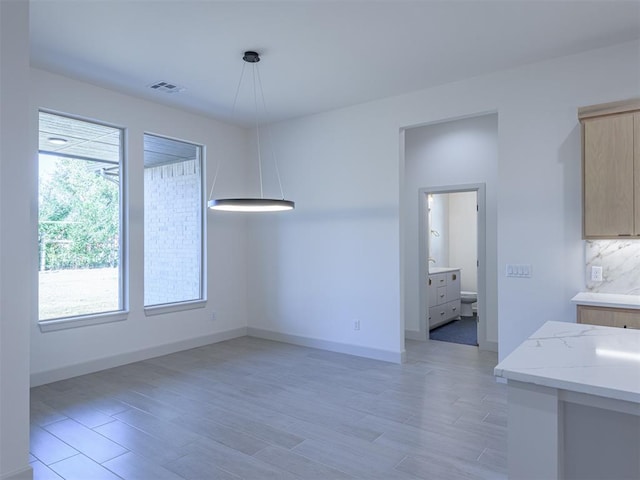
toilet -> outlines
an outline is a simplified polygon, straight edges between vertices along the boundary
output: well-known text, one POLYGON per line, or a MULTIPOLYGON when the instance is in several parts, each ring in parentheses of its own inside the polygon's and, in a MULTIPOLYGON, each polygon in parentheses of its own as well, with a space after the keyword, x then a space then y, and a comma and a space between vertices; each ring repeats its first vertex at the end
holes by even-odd
POLYGON ((460 316, 464 317, 468 317, 473 316, 473 312, 472 305, 477 302, 477 292, 461 291, 461 307, 460 316))

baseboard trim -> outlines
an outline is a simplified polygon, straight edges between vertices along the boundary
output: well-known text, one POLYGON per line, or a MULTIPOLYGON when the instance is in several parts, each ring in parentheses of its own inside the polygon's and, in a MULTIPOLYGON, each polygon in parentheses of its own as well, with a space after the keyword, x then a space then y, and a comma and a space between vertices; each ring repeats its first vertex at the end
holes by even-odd
POLYGON ((486 341, 479 346, 480 350, 495 352, 497 353, 498 351, 498 342, 486 341))
POLYGON ((258 328, 248 327, 246 335, 254 337, 302 346, 325 350, 378 360, 394 363, 403 363, 406 359, 406 353, 404 350, 400 352, 396 352, 330 341, 313 338, 287 334, 258 328))
POLYGON ((107 357, 36 373, 32 373, 30 377, 32 387, 91 373, 127 364, 206 345, 241 337, 247 335, 247 329, 244 327, 192 338, 113 356, 107 357))
POLYGON ((7 473, 0 475, 0 480, 33 480, 33 470, 30 465, 16 471, 7 473))
POLYGON ((420 341, 426 341, 427 337, 425 333, 418 331, 409 330, 405 330, 405 339, 415 340, 420 341))

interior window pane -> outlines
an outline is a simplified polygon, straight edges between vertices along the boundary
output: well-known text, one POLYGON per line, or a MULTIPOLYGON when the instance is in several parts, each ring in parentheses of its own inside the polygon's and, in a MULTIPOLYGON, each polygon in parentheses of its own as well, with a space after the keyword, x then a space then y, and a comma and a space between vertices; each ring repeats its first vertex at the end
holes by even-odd
POLYGON ((190 143, 146 134, 144 140, 144 195, 145 199, 144 234, 144 306, 156 306, 202 299, 202 234, 202 203, 201 147, 190 143))
POLYGON ((118 311, 123 309, 123 299, 121 253, 121 201, 122 129, 115 128, 40 111, 39 121, 39 320, 46 320, 118 311))

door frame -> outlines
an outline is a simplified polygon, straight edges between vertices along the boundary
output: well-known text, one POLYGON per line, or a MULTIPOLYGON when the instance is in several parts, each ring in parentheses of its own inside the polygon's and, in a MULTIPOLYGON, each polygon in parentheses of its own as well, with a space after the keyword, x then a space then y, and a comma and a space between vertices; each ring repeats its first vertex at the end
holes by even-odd
POLYGON ((487 322, 486 313, 486 287, 487 281, 486 256, 486 183, 482 183, 426 187, 420 188, 418 193, 419 231, 419 298, 420 302, 419 313, 419 338, 429 339, 428 316, 429 305, 426 285, 429 272, 428 256, 430 236, 426 233, 430 231, 428 208, 428 194, 437 194, 471 192, 475 191, 477 196, 477 256, 478 266, 477 270, 478 318, 477 333, 478 345, 481 350, 491 349, 487 346, 486 333, 487 322))

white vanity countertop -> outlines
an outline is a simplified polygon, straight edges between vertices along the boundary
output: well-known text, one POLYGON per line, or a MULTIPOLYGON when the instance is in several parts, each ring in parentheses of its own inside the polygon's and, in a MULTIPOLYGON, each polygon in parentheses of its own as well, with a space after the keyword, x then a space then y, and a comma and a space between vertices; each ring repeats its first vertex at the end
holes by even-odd
POLYGON ((429 270, 429 274, 433 274, 446 273, 460 270, 460 268, 450 267, 430 267, 429 270))
POLYGON ((547 322, 494 368, 494 374, 501 378, 632 402, 640 404, 640 330, 607 327, 561 322, 547 322))
POLYGON ((572 302, 579 305, 585 305, 622 308, 640 309, 640 295, 613 294, 605 293, 581 292, 572 298, 572 302))

